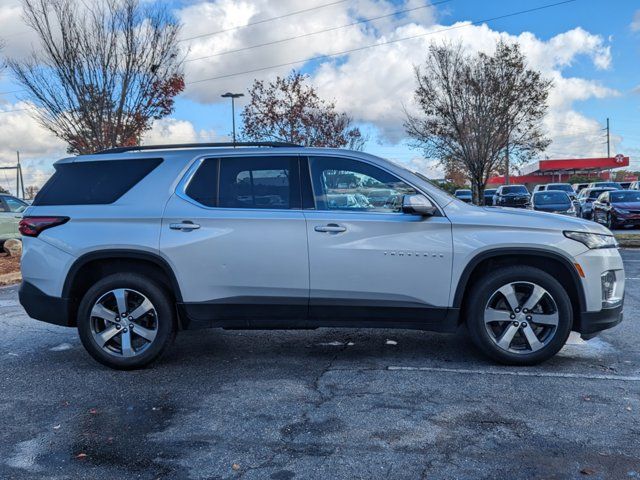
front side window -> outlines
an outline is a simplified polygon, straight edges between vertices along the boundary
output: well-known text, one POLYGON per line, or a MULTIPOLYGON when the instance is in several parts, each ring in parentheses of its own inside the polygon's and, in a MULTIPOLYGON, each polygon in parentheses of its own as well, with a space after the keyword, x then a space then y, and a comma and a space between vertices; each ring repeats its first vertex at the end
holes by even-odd
POLYGON ((417 194, 415 189, 388 172, 367 163, 355 160, 335 157, 310 157, 309 159, 316 209, 321 210, 365 211, 375 212, 392 213, 401 212, 403 195, 417 194))
POLYGON ((297 157, 281 157, 264 156, 260 157, 234 157, 204 160, 187 186, 185 193, 198 202, 209 207, 263 209, 283 209, 300 208, 300 197, 298 163, 297 157))

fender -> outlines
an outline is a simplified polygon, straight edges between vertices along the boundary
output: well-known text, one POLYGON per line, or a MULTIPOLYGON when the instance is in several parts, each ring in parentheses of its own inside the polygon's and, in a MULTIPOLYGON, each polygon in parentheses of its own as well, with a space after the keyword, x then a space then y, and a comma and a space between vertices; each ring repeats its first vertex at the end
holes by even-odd
POLYGON ((87 263, 95 260, 104 259, 119 258, 141 260, 147 261, 153 263, 161 268, 169 278, 172 288, 178 302, 182 302, 182 298, 180 288, 174 273, 172 269, 165 259, 163 259, 160 255, 144 251, 129 249, 106 249, 85 254, 77 258, 70 268, 65 281, 62 294, 63 298, 68 298, 70 294, 72 285, 79 270, 87 263))
MULTIPOLYGON (((531 247, 499 248, 484 251, 478 254, 467 264, 458 281, 453 301, 453 308, 461 308, 463 298, 470 276, 473 271, 481 262, 490 258, 495 258, 510 255, 544 257, 560 261, 571 274, 578 296, 580 311, 586 311, 586 303, 584 291, 580 278, 573 263, 566 257, 558 253, 543 249, 539 249, 531 247)), ((576 312, 577 316, 581 312, 576 312)))

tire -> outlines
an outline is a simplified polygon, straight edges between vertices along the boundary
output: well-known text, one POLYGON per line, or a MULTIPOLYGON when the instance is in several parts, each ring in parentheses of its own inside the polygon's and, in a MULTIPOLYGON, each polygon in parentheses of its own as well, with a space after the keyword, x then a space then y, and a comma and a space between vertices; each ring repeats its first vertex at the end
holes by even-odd
POLYGON ((79 335, 84 347, 95 360, 113 369, 130 370, 145 367, 160 357, 176 337, 177 325, 174 303, 169 295, 159 284, 147 277, 132 273, 119 273, 105 277, 90 288, 83 297, 79 306, 77 320, 79 335), (126 316, 121 316, 123 307, 126 312, 126 316), (99 344, 105 338, 104 346, 99 344))
POLYGON ((467 315, 467 324, 471 339, 481 352, 498 362, 509 365, 535 365, 552 357, 563 347, 570 333, 573 321, 573 313, 570 299, 565 289, 555 278, 540 269, 528 266, 508 266, 491 271, 478 280, 472 287, 466 307, 467 315), (539 295, 540 289, 545 290, 528 315, 522 311, 528 300, 539 295), (513 291, 515 295, 510 303, 503 292, 508 293, 513 291), (513 303, 518 305, 514 308, 510 308, 513 303), (531 337, 532 332, 537 342, 531 337))

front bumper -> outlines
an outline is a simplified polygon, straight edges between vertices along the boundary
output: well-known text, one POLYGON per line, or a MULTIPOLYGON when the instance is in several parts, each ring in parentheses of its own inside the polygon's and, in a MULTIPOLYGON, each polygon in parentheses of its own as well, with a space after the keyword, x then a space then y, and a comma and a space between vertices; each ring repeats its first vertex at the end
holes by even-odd
POLYGON ((579 331, 583 339, 588 339, 593 337, 599 332, 613 327, 619 324, 623 318, 623 304, 619 305, 619 306, 602 310, 598 312, 581 312, 579 331))
POLYGON ((29 316, 34 319, 62 326, 75 326, 72 317, 71 299, 65 298, 55 297, 47 295, 29 282, 22 281, 19 291, 19 301, 29 316))

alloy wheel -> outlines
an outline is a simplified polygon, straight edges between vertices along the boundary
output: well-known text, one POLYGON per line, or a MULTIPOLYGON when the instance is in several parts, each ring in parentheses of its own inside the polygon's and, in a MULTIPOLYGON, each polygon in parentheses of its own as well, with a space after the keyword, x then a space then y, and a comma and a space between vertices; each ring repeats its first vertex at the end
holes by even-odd
POLYGON ((498 347, 511 353, 520 354, 527 354, 538 351, 550 343, 556 334, 559 320, 559 316, 557 304, 549 292, 539 285, 531 282, 521 281, 515 281, 504 285, 495 291, 490 297, 484 312, 484 322, 485 328, 491 339, 498 347))
POLYGON ((101 296, 94 304, 90 313, 90 327, 93 338, 96 343, 103 351, 118 357, 133 357, 142 353, 152 344, 158 334, 158 321, 156 309, 149 299, 141 293, 131 289, 122 288, 109 291, 101 296))

